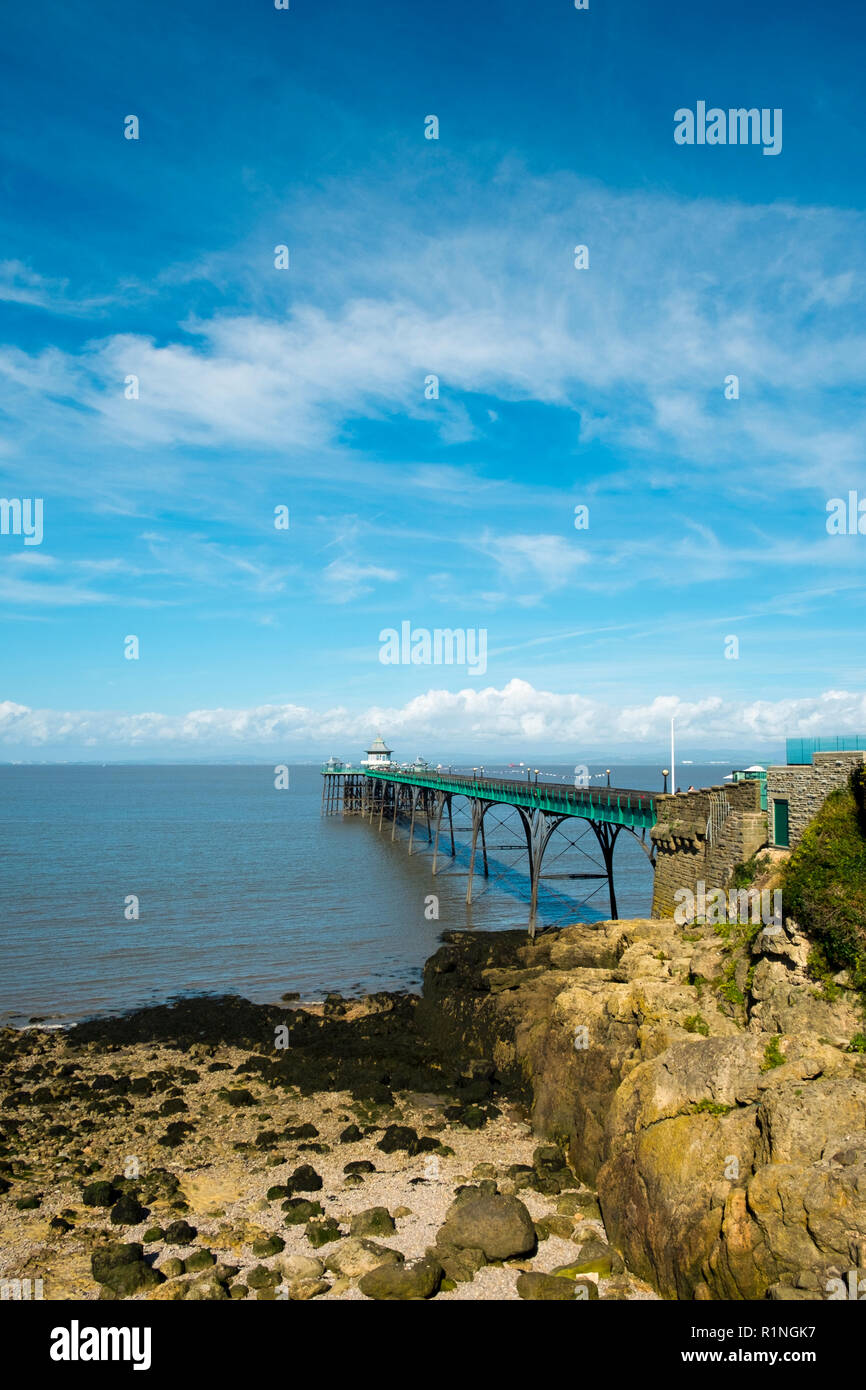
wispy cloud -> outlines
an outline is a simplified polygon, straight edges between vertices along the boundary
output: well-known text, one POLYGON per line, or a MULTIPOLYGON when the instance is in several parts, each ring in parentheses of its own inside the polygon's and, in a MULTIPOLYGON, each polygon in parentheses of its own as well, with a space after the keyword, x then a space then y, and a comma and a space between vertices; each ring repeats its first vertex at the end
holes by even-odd
POLYGON ((399 571, 382 566, 362 563, 348 559, 338 559, 326 566, 321 576, 321 590, 329 602, 344 603, 371 592, 376 583, 394 583, 400 578, 399 571))
POLYGON ((13 303, 46 310, 56 314, 88 317, 115 301, 115 295, 92 296, 79 298, 69 293, 70 280, 47 277, 35 271, 19 260, 0 261, 0 302, 13 303))
MULTIPOLYGON (((329 267, 318 303, 308 302, 302 283, 286 311, 280 272, 273 271, 272 312, 224 312, 184 323, 172 342, 126 332, 90 342, 78 352, 3 355, 3 407, 14 417, 22 412, 21 389, 44 396, 53 430, 81 429, 83 408, 95 444, 121 439, 138 448, 170 443, 206 448, 314 450, 335 443, 352 419, 384 420, 395 413, 435 429, 444 443, 475 438, 491 426, 488 401, 534 401, 576 413, 586 442, 595 438, 713 471, 713 486, 724 489, 737 481, 717 474, 722 459, 756 478, 772 462, 775 481, 798 486, 847 477, 866 445, 866 421, 858 392, 865 368, 863 225, 859 214, 778 204, 767 208, 605 191, 574 179, 534 180, 514 172, 490 188, 485 207, 468 213, 457 197, 439 206, 440 230, 435 240, 402 224, 364 264, 364 297, 359 297, 357 275, 329 267), (576 227, 591 246, 591 269, 577 272, 570 261, 576 227), (740 376, 740 400, 725 401, 722 383, 729 372, 740 376), (140 399, 126 400, 122 384, 129 373, 140 379, 140 399), (440 377, 439 400, 426 400, 423 385, 430 372, 440 377), (811 255, 799 259, 790 252, 807 238, 811 255), (833 425, 827 426, 826 393, 833 392, 833 425)), ((329 191, 328 228, 344 227, 348 244, 370 243, 369 227, 388 228, 394 210, 346 189, 329 191)), ((22 296, 46 294, 38 276, 17 271, 10 282, 22 296)), ((294 210, 300 235, 311 235, 317 215, 312 205, 294 210)))

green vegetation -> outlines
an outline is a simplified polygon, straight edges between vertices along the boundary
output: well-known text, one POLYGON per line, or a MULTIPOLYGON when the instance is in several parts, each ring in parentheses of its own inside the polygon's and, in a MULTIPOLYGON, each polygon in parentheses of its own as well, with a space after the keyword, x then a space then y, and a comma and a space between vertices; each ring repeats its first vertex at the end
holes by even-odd
POLYGON ((745 1003, 744 996, 736 982, 737 959, 733 958, 726 965, 719 986, 719 994, 730 1003, 742 1007, 745 1003))
POLYGON ((766 1047, 764 1055, 764 1060, 761 1066, 761 1071, 765 1072, 784 1064, 785 1058, 779 1047, 780 1040, 778 1034, 770 1039, 766 1047))
POLYGON ((854 985, 866 997, 866 774, 859 768, 852 776, 850 786, 833 791, 807 829, 784 869, 782 889, 785 910, 815 943, 814 965, 810 957, 810 970, 825 986, 830 975, 846 968, 854 985))
POLYGON ((718 1116, 730 1113, 735 1108, 732 1106, 714 1102, 708 1098, 704 1098, 693 1106, 693 1113, 706 1113, 718 1116))
POLYGON ((766 870, 768 862, 767 858, 756 853, 749 860, 734 867, 729 884, 730 889, 750 889, 754 884, 756 879, 766 870))
POLYGON ((866 1034, 862 1033, 858 1033, 853 1036, 850 1041, 846 1050, 850 1053, 866 1053, 866 1034))
POLYGON ((690 1033, 697 1033, 708 1037, 710 1032, 709 1025, 699 1013, 686 1017, 683 1023, 684 1030, 690 1033))
POLYGON ((820 997, 829 1002, 833 1002, 839 998, 842 992, 840 987, 833 978, 834 972, 827 959, 823 949, 819 943, 812 943, 807 963, 807 972, 812 979, 819 983, 820 988, 816 993, 816 997, 820 997))

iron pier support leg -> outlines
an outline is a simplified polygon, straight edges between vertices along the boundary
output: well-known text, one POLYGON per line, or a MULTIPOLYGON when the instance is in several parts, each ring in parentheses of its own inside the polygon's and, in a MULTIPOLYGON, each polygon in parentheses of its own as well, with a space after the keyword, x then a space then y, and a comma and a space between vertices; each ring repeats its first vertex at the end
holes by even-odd
POLYGON ((608 864, 607 862, 608 873, 610 905, 611 919, 618 919, 618 910, 615 892, 614 879, 612 847, 608 864))
POLYGON ((543 810, 535 810, 528 825, 524 819, 526 831, 530 865, 531 891, 529 934, 530 940, 535 941, 537 927, 538 899, 542 862, 547 845, 554 831, 563 818, 552 814, 548 816, 543 810))
POLYGON ((434 804, 437 808, 436 815, 436 826, 435 835, 433 843, 433 852, 432 875, 435 876, 437 871, 438 849, 442 818, 444 812, 445 802, 445 797, 443 793, 437 792, 434 799, 434 804))
POLYGON ((413 788, 411 794, 411 807, 410 830, 408 853, 411 857, 413 848, 414 832, 417 802, 418 796, 417 789, 413 788))
POLYGON ((391 835, 391 841, 394 841, 395 837, 399 799, 399 784, 392 782, 393 806, 393 813, 391 835))
POLYGON ((481 825, 481 817, 478 813, 479 803, 476 799, 472 799, 472 832, 466 902, 469 906, 472 901, 472 890, 478 833, 481 825))
POLYGON ((618 825, 612 826, 605 823, 598 824, 594 822, 590 822, 598 840, 608 880, 611 920, 619 917, 615 892, 613 858, 616 841, 622 827, 618 825))
POLYGON ((537 916, 538 890, 540 874, 540 864, 533 862, 530 869, 531 875, 531 896, 529 926, 529 939, 534 942, 536 936, 537 916))

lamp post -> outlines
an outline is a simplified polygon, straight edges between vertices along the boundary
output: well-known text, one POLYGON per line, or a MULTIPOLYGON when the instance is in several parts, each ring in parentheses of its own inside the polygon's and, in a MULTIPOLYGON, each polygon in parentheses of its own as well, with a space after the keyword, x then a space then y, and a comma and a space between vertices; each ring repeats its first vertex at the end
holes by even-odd
POLYGON ((607 782, 607 787, 609 788, 611 784, 610 779, 611 771, 608 767, 606 770, 607 782))
POLYGON ((665 795, 667 792, 667 781, 669 774, 669 769, 666 768, 662 770, 663 772, 664 783, 663 792, 665 795))

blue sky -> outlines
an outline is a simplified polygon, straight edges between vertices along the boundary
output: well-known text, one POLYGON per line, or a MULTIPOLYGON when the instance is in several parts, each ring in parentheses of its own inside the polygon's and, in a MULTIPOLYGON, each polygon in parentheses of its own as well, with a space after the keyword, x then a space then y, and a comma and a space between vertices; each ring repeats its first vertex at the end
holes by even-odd
POLYGON ((45 500, 42 544, 0 534, 0 758, 350 754, 381 726, 399 753, 656 754, 675 714, 684 748, 780 748, 783 735, 866 729, 863 574, 866 535, 827 535, 827 501, 866 488, 862 77, 866 20, 856 4, 699 7, 591 0, 588 12, 558 3, 376 4, 158 3, 143 7, 54 3, 3 17, 0 114, 0 495, 45 500), (697 104, 783 110, 783 150, 676 145, 673 112, 697 104), (381 664, 379 633, 407 621, 415 628, 487 630, 487 669, 381 664), (123 139, 126 115, 139 116, 140 139, 123 139), (140 659, 123 659, 126 635, 139 637, 140 659), (274 530, 277 505, 290 507, 290 529, 274 530), (575 245, 589 246, 589 269, 574 269, 575 245), (589 529, 574 529, 577 504, 589 507, 589 529), (439 117, 439 140, 423 138, 429 114, 439 117), (273 266, 279 244, 289 246, 289 270, 273 266), (139 400, 124 397, 127 375, 139 377, 139 400), (739 400, 724 396, 728 374, 739 376, 739 400), (428 375, 439 376, 439 399, 424 398, 428 375))

